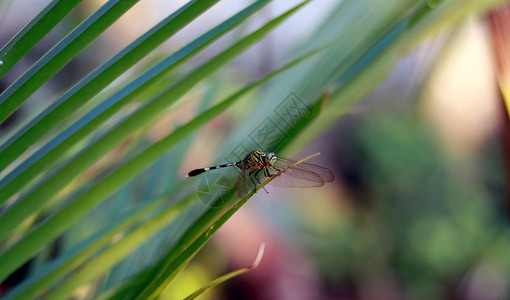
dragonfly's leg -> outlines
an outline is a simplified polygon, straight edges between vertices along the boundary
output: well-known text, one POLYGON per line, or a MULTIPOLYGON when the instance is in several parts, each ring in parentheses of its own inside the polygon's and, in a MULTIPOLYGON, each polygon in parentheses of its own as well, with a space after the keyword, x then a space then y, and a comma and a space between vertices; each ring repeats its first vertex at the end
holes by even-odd
POLYGON ((270 175, 269 170, 267 167, 264 167, 264 175, 267 177, 271 177, 271 173, 270 175))
MULTIPOLYGON (((282 171, 277 168, 271 165, 268 165, 277 172, 281 172, 282 171)), ((268 173, 269 175, 269 171, 268 169, 268 173)))
MULTIPOLYGON (((257 177, 260 172, 260 171, 264 170, 264 175, 267 175, 265 174, 266 172, 266 168, 260 168, 262 169, 258 169, 255 174, 255 178, 259 184, 261 184, 257 177)), ((262 187, 267 194, 269 194, 267 190, 266 191, 265 187, 262 187)))
POLYGON ((259 177, 257 177, 260 172, 263 169, 257 169, 252 172, 253 174, 254 172, 253 177, 258 183, 260 185, 261 183, 258 178, 259 177))
POLYGON ((255 182, 253 174, 255 174, 253 173, 257 171, 258 170, 254 170, 250 171, 248 175, 251 181, 254 185, 254 192, 256 192, 257 183, 255 182))
MULTIPOLYGON (((258 178, 259 177, 257 177, 260 172, 261 170, 262 172, 262 168, 258 169, 256 169, 251 172, 250 171, 250 176, 252 179, 252 183, 254 178, 260 186, 261 183, 258 178)), ((265 188, 264 186, 263 188, 266 193, 268 193, 268 192, 265 188)), ((255 192, 256 188, 257 184, 256 185, 254 181, 255 186, 254 190, 255 192)))

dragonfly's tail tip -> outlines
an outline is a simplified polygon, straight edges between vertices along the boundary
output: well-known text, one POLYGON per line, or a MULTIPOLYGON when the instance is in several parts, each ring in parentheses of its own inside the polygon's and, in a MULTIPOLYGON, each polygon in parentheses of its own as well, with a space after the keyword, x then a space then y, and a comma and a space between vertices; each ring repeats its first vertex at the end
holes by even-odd
POLYGON ((187 174, 187 178, 196 176, 206 171, 206 169, 196 169, 191 171, 187 174))

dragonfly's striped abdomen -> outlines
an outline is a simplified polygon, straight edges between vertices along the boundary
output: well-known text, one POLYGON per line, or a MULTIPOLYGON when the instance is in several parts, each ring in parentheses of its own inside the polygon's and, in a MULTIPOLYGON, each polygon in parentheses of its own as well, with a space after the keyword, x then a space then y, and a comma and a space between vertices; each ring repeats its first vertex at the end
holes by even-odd
POLYGON ((264 168, 266 164, 265 159, 267 152, 259 151, 252 151, 244 158, 238 161, 206 168, 197 169, 193 170, 188 173, 187 177, 193 177, 203 173, 207 171, 226 167, 235 166, 239 167, 241 170, 245 171, 252 168, 260 169, 264 168))
POLYGON ((197 169, 193 170, 188 173, 187 177, 191 177, 196 176, 204 172, 211 170, 227 167, 234 166, 238 163, 235 162, 231 162, 233 163, 229 163, 215 166, 205 168, 197 169))

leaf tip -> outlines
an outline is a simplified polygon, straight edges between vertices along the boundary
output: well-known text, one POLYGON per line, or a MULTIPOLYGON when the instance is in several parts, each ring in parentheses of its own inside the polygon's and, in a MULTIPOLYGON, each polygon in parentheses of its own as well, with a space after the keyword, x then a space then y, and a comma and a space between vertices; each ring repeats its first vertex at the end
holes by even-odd
POLYGON ((262 243, 259 249, 259 251, 253 263, 249 268, 251 269, 256 268, 259 264, 263 256, 265 249, 265 243, 262 243))

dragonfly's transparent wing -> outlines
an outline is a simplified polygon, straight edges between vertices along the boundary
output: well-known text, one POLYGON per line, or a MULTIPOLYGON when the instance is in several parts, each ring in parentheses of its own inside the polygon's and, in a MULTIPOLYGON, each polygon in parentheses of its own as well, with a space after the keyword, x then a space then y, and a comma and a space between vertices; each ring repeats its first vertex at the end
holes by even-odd
POLYGON ((246 195, 249 191, 253 189, 255 187, 251 187, 251 184, 249 176, 247 175, 245 171, 242 171, 239 177, 238 182, 238 190, 241 196, 242 196, 246 195))
MULTIPOLYGON (((332 182, 334 179, 334 174, 327 168, 312 164, 306 163, 305 162, 299 164, 285 172, 284 174, 289 173, 288 175, 295 177, 299 177, 305 179, 313 181, 317 181, 317 175, 321 180, 323 182, 332 182)), ((279 156, 275 163, 273 165, 276 169, 281 170, 289 168, 290 164, 291 165, 297 162, 294 160, 282 157, 279 156)))
POLYGON ((290 168, 289 167, 296 162, 295 160, 279 157, 273 166, 268 166, 266 174, 272 175, 281 170, 286 170, 286 171, 271 181, 269 184, 274 186, 283 187, 319 187, 324 185, 324 182, 329 182, 333 181, 334 177, 333 173, 326 168, 311 164, 306 163, 302 163, 290 168))
MULTIPOLYGON (((324 182, 321 177, 314 173, 309 171, 292 168, 281 174, 268 183, 270 185, 280 187, 319 187, 324 185, 324 182)), ((262 169, 258 172, 254 172, 253 176, 249 176, 248 172, 243 172, 239 179, 239 186, 243 191, 248 192, 270 177, 279 172, 275 169, 269 168, 266 170, 262 169)))
POLYGON ((280 187, 300 187, 304 188, 311 187, 319 187, 324 185, 324 181, 317 175, 317 180, 313 181, 309 180, 310 176, 307 178, 298 177, 294 172, 293 174, 289 173, 292 169, 278 176, 268 183, 270 185, 280 187))

